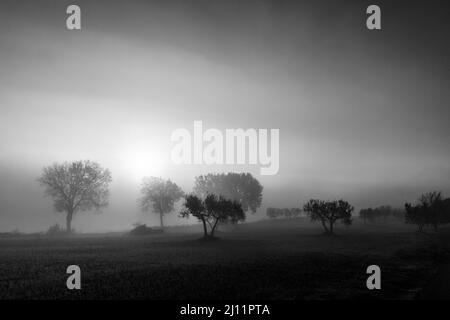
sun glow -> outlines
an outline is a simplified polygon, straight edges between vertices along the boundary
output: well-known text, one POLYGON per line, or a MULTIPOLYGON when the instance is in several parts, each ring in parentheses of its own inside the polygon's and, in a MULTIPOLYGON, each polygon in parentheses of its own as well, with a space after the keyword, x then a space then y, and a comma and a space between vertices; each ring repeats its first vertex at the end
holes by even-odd
POLYGON ((138 146, 126 147, 121 158, 123 170, 134 180, 140 181, 143 178, 149 176, 162 176, 164 172, 165 162, 161 152, 157 149, 153 149, 150 147, 138 146))

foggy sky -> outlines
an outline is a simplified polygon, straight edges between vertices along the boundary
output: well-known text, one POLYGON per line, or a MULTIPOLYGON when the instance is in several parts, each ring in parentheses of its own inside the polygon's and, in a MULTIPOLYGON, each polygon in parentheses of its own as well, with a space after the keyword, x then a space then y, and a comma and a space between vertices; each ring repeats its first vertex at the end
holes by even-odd
MULTIPOLYGON (((74 220, 75 229, 83 231, 123 230, 138 221, 157 224, 157 217, 141 213, 136 205, 142 175, 154 175, 170 178, 189 192, 196 175, 210 172, 249 171, 264 185, 262 210, 253 219, 264 216, 265 206, 298 207, 312 196, 327 199, 345 198, 358 208, 386 204, 400 206, 406 201, 413 201, 423 192, 438 189, 450 196, 449 132, 449 28, 444 1, 414 3, 410 1, 354 1, 343 3, 335 1, 239 1, 235 0, 145 1, 1 1, 0 8, 0 231, 19 229, 25 231, 45 230, 49 225, 63 221, 64 216, 53 212, 51 199, 43 197, 43 190, 36 181, 43 167, 57 161, 88 159, 99 162, 113 172, 110 206, 102 214, 80 213, 74 220), (171 132, 179 127, 193 130, 193 120, 202 120, 205 128, 280 128, 280 170, 276 176, 259 176, 259 166, 175 166, 170 161, 171 132), (76 3, 82 8, 82 31, 68 31, 65 25, 67 5, 76 3), (375 3, 382 8, 382 31, 368 31, 365 26, 367 5, 375 3)), ((167 218, 169 224, 188 222, 176 218, 176 213, 167 218)))

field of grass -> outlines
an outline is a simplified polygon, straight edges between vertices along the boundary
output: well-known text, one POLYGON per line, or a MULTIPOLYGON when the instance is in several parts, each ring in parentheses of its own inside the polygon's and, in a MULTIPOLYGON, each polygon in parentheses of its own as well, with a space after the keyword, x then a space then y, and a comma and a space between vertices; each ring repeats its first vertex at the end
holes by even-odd
POLYGON ((302 218, 288 221, 267 221, 241 225, 220 232, 218 241, 199 241, 200 233, 188 232, 175 228, 169 233, 146 236, 131 236, 126 234, 84 235, 69 237, 22 237, 0 240, 0 298, 5 299, 181 299, 381 299, 413 299, 434 275, 441 255, 435 237, 416 234, 412 228, 399 225, 364 225, 357 223, 350 227, 338 226, 335 237, 323 236, 320 225, 313 225, 302 218), (382 274, 382 290, 367 290, 366 285, 366 267, 373 264, 380 265, 382 274), (80 265, 83 285, 81 290, 67 290, 66 285, 66 267, 73 264, 80 265))

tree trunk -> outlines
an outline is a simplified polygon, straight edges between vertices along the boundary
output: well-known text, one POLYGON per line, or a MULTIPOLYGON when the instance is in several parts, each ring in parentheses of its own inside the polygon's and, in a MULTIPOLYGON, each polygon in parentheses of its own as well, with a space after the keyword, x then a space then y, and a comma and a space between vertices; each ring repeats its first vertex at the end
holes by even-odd
POLYGON ((329 231, 326 224, 324 220, 321 220, 323 226, 325 230, 325 233, 329 233, 329 231))
POLYGON ((164 228, 163 219, 163 214, 164 213, 160 212, 160 223, 162 230, 164 228))
POLYGON ((216 219, 216 220, 212 228, 211 227, 210 236, 213 237, 214 235, 214 233, 218 224, 219 220, 220 219, 216 219))
POLYGON ((330 225, 329 232, 331 234, 333 234, 333 226, 334 222, 332 221, 330 221, 330 225))
POLYGON ((203 226, 204 236, 207 237, 208 235, 206 223, 204 219, 202 219, 203 226))
POLYGON ((73 211, 68 211, 66 218, 66 232, 69 233, 72 231, 71 228, 71 220, 72 222, 73 211))

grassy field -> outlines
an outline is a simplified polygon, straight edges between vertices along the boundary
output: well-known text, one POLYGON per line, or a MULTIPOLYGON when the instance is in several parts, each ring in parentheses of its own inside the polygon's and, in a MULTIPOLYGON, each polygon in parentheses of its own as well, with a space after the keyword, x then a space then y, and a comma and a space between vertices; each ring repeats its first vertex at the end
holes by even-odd
POLYGON ((286 221, 267 221, 242 225, 220 232, 218 241, 199 241, 201 229, 193 228, 173 228, 169 233, 147 236, 130 236, 126 234, 80 235, 66 238, 36 237, 22 237, 0 240, 0 298, 5 299, 171 299, 411 299, 432 279, 442 255, 436 237, 416 234, 412 228, 399 225, 373 225, 367 226, 357 223, 350 227, 339 226, 334 237, 324 236, 319 225, 312 225, 303 218, 286 221), (382 273, 382 290, 367 290, 366 285, 366 267, 372 264, 380 265, 382 273), (80 265, 82 276, 82 290, 66 290, 66 267, 73 264, 80 265))

